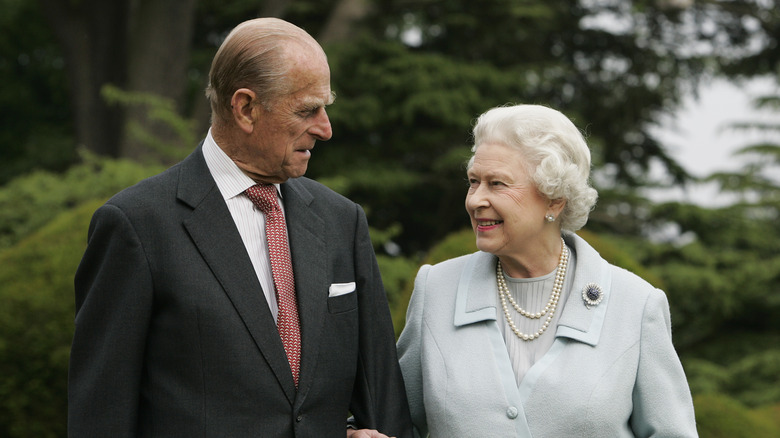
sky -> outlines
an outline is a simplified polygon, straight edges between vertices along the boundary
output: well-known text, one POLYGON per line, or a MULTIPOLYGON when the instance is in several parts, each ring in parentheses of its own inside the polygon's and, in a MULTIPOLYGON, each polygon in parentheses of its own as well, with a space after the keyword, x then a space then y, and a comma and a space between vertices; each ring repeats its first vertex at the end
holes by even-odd
MULTIPOLYGON (((754 132, 740 132, 727 128, 732 123, 758 120, 780 122, 775 114, 768 112, 758 112, 752 108, 751 100, 765 94, 780 93, 780 91, 771 78, 761 78, 743 83, 733 83, 722 80, 717 80, 703 86, 699 91, 699 97, 686 96, 678 113, 664 121, 661 126, 653 131, 666 146, 669 154, 674 158, 690 173, 695 176, 705 176, 717 171, 732 171, 740 169, 745 159, 731 155, 737 150, 761 139, 773 138, 780 143, 780 135, 769 136, 754 132)), ((655 191, 650 194, 651 198, 658 200, 680 200, 707 206, 720 206, 730 202, 729 197, 719 193, 717 188, 703 186, 689 189, 686 194, 682 189, 655 191)))

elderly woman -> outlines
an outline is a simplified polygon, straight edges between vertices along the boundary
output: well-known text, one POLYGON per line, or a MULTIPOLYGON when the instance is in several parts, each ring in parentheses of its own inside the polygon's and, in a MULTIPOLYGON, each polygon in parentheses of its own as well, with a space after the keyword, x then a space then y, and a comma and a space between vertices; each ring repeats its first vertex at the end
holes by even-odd
POLYGON ((473 155, 468 164, 469 187, 465 203, 480 252, 420 268, 398 348, 414 423, 420 436, 447 437, 688 437, 697 435, 691 397, 683 369, 672 344, 669 309, 665 294, 630 272, 610 264, 574 232, 585 224, 598 195, 589 184, 590 152, 579 130, 562 113, 536 104, 493 108, 480 117, 474 129, 473 155))

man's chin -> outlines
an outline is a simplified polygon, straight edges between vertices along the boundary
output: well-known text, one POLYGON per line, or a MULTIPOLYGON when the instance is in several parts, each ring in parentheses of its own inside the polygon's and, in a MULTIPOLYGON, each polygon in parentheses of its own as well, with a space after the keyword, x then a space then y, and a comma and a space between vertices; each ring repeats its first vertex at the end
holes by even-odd
POLYGON ((308 167, 306 163, 303 165, 296 166, 294 167, 289 169, 285 172, 285 176, 288 178, 297 178, 305 175, 306 172, 308 167))

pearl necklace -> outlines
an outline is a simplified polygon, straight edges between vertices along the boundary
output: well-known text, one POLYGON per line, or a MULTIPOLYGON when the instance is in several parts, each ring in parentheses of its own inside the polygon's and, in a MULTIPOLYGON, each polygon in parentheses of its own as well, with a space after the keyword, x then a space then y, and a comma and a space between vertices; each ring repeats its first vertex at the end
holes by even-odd
POLYGON ((525 341, 531 341, 541 336, 547 329, 555 313, 563 285, 567 269, 569 252, 562 238, 562 250, 560 256, 551 296, 547 304, 542 311, 534 313, 529 312, 523 309, 518 305, 509 292, 505 279, 503 268, 499 259, 497 263, 496 274, 498 287, 498 291, 505 316, 510 327, 516 336, 525 341), (512 307, 522 316, 531 319, 539 319, 547 314, 546 320, 538 331, 532 334, 525 334, 519 331, 515 323, 511 317, 507 304, 507 300, 511 303, 512 307))

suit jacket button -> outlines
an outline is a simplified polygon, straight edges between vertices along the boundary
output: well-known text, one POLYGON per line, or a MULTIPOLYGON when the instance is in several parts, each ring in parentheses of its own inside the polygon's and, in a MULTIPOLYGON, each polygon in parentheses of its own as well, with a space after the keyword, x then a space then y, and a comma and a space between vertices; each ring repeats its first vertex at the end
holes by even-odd
POLYGON ((508 408, 506 412, 508 418, 513 419, 515 419, 518 415, 518 410, 516 407, 512 406, 508 408))

